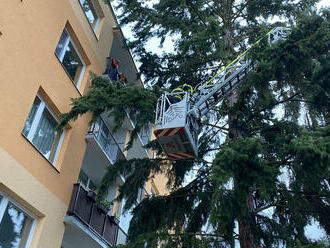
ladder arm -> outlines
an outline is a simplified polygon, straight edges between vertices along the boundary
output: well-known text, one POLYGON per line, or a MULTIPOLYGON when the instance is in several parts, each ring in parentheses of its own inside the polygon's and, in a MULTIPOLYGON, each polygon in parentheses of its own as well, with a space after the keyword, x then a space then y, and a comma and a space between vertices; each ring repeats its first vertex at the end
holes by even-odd
POLYGON ((260 43, 260 41, 267 37, 268 39, 268 43, 271 45, 277 42, 278 40, 285 39, 290 28, 278 27, 271 30, 265 35, 261 38, 249 48, 241 54, 234 60, 222 70, 208 81, 200 84, 196 87, 195 92, 197 92, 195 96, 195 100, 188 112, 196 116, 202 116, 208 112, 227 97, 231 93, 242 83, 244 78, 248 72, 252 70, 253 66, 250 61, 244 59, 247 52, 260 43))

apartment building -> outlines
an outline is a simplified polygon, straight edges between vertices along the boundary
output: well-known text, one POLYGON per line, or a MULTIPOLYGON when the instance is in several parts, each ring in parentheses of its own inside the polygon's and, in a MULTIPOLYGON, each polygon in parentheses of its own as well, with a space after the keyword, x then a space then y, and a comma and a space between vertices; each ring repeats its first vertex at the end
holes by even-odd
MULTIPOLYGON (((65 0, 59 1, 29 0, 0 0, 0 7, 0 146, 0 247, 7 248, 21 247, 58 248, 110 247, 115 244, 125 242, 130 216, 121 214, 121 203, 114 203, 107 206, 96 204, 94 190, 100 183, 106 169, 119 159, 125 159, 149 157, 150 152, 142 147, 150 138, 150 130, 143 130, 129 151, 125 151, 124 147, 134 126, 134 121, 127 114, 127 119, 121 129, 115 133, 111 133, 112 120, 105 113, 91 128, 88 124, 91 116, 87 114, 70 123, 61 131, 54 129, 60 118, 60 114, 70 111, 70 98, 78 98, 88 91, 90 70, 99 75, 104 73, 109 65, 109 58, 115 58, 118 62, 118 70, 131 82, 142 86, 141 82, 136 76, 137 71, 130 53, 125 47, 123 36, 112 10, 103 0, 65 0)), ((111 186, 106 200, 111 203, 117 194, 119 185, 126 179, 120 176, 115 184, 111 186)), ((155 180, 147 185, 149 195, 152 190, 159 193, 162 182, 158 184, 155 180)), ((141 190, 141 200, 145 194, 145 190, 141 190)))

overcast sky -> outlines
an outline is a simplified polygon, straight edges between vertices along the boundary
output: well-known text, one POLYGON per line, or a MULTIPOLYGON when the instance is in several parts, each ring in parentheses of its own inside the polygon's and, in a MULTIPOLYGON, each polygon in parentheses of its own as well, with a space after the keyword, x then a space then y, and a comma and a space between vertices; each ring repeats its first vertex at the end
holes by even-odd
MULTIPOLYGON (((326 234, 325 234, 324 230, 321 229, 316 221, 312 220, 311 225, 310 225, 305 229, 306 235, 310 238, 317 240, 326 238, 326 234)), ((148 44, 148 49, 154 51, 158 51, 159 54, 161 54, 163 50, 159 48, 159 40, 157 39, 152 39, 148 44)), ((124 34, 124 35, 127 39, 131 39, 132 37, 132 33, 129 26, 125 26, 121 28, 124 34)), ((330 0, 322 0, 317 4, 317 8, 319 9, 323 7, 330 7, 330 0)), ((173 51, 173 47, 171 43, 170 39, 167 39, 164 44, 164 48, 162 48, 166 51, 173 51)), ((124 229, 128 228, 128 221, 125 226, 126 228, 124 229)), ((158 0, 154 0, 150 2, 158 2, 158 0)), ((139 65, 139 64, 136 60, 136 64, 139 65)), ((116 6, 116 1, 114 1, 114 2, 116 6)))

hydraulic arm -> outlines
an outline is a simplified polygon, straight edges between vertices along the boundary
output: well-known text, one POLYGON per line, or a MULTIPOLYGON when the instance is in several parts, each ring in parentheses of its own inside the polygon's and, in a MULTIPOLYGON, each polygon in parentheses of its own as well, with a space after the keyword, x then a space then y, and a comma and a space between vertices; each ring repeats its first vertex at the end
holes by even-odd
POLYGON ((260 39, 244 52, 241 54, 233 61, 207 82, 199 84, 195 89, 196 95, 195 94, 196 99, 195 103, 191 107, 187 114, 193 113, 195 115, 204 115, 213 108, 237 88, 240 84, 247 73, 252 70, 253 66, 250 61, 245 59, 247 53, 257 45, 265 38, 268 37, 268 41, 270 45, 274 44, 280 39, 285 38, 287 34, 288 28, 281 27, 277 27, 269 31, 265 36, 260 39))
POLYGON ((197 119, 203 116, 220 103, 242 83, 244 78, 253 68, 251 61, 245 59, 247 53, 257 45, 264 39, 267 38, 270 45, 275 44, 278 40, 286 38, 289 28, 278 27, 271 30, 265 35, 239 56, 208 81, 201 83, 195 87, 193 96, 185 92, 180 93, 182 101, 178 102, 171 101, 172 97, 179 93, 164 93, 158 100, 156 112, 155 129, 155 136, 170 159, 182 159, 196 157, 198 146, 197 140, 200 129, 197 119))

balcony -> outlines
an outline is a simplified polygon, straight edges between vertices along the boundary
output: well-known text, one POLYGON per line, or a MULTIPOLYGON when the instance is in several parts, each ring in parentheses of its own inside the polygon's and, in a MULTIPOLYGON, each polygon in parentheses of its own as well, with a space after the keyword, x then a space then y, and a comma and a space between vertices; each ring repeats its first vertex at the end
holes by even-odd
POLYGON ((121 81, 124 87, 126 84, 127 80, 124 74, 119 69, 119 64, 117 59, 115 58, 107 57, 107 62, 106 66, 105 71, 102 75, 102 77, 107 78, 111 81, 109 82, 114 82, 121 81))
MULTIPOLYGON (((71 235, 64 235, 65 239, 63 243, 66 243, 68 247, 77 240, 87 240, 87 238, 91 239, 96 243, 91 247, 102 247, 113 246, 117 244, 117 238, 119 230, 119 221, 116 217, 108 215, 103 205, 98 205, 95 201, 94 195, 86 190, 79 184, 74 184, 74 186, 71 201, 67 212, 67 216, 65 219, 65 223, 67 224, 66 233, 71 235)), ((84 244, 81 248, 86 246, 88 244, 84 244)))
POLYGON ((118 231, 117 240, 117 245, 125 245, 127 241, 127 235, 124 230, 123 230, 119 227, 118 231))
POLYGON ((111 164, 113 164, 118 160, 125 159, 125 156, 120 148, 120 147, 111 133, 110 130, 102 118, 100 118, 98 123, 93 124, 91 129, 92 130, 87 133, 86 138, 88 142, 93 144, 96 151, 104 155, 111 164))
MULTIPOLYGON (((107 65, 104 74, 101 76, 110 80, 110 82, 121 81, 126 88, 126 82, 127 80, 125 76, 127 72, 131 79, 136 78, 136 72, 132 74, 132 71, 125 71, 125 75, 120 71, 127 69, 126 66, 120 66, 116 58, 122 54, 117 54, 116 56, 108 57, 107 65)), ((151 133, 151 124, 139 132, 137 140, 138 142, 133 148, 133 154, 130 152, 128 152, 128 157, 131 158, 136 157, 140 158, 145 157, 150 157, 150 153, 148 149, 144 149, 143 145, 144 146, 150 141, 151 133)), ((136 122, 136 117, 131 110, 127 109, 126 112, 127 117, 124 122, 122 126, 125 129, 131 131, 135 128, 136 122)), ((139 78, 138 82, 141 84, 141 88, 143 86, 139 78)), ((138 86, 137 82, 134 84, 138 86)), ((126 61, 125 59, 121 61, 126 61)))
MULTIPOLYGON (((143 146, 149 143, 150 142, 152 126, 151 128, 151 123, 150 122, 149 125, 141 129, 138 133, 138 137, 142 145, 143 146)), ((131 111, 128 110, 126 111, 128 119, 130 122, 130 129, 132 130, 134 129, 137 122, 137 119, 135 114, 131 111)))

